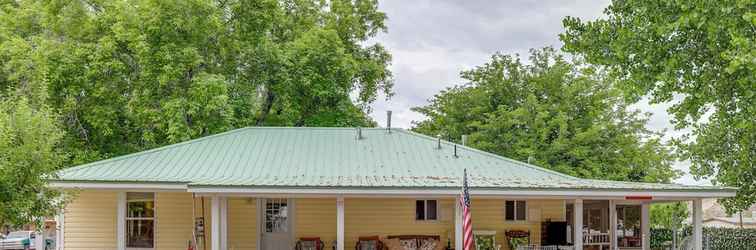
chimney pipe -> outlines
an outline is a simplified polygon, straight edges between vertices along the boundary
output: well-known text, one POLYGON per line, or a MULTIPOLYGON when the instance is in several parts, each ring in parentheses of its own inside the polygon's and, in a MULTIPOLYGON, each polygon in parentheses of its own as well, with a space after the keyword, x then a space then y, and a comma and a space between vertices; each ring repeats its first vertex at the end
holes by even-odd
POLYGON ((457 158, 458 158, 457 149, 457 144, 454 144, 454 157, 457 158))
POLYGON ((441 139, 439 134, 437 137, 437 149, 439 149, 440 151, 441 147, 441 139))
POLYGON ((462 146, 466 146, 467 140, 468 135, 467 137, 467 135, 462 135, 461 140, 461 142, 462 146))
POLYGON ((391 110, 387 110, 387 132, 390 133, 391 133, 391 124, 392 112, 391 110))

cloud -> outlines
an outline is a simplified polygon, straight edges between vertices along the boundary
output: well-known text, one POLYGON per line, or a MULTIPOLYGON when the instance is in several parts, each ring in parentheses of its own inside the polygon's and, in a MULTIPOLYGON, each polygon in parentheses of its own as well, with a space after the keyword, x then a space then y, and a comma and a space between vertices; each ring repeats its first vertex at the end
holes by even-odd
MULTIPOLYGON (((412 122, 426 119, 421 115, 409 109, 427 104, 427 100, 444 88, 463 83, 458 73, 485 63, 494 52, 527 55, 529 49, 550 46, 557 48, 562 47, 557 35, 563 31, 562 19, 567 16, 577 17, 583 20, 593 20, 603 15, 603 10, 608 4, 609 0, 559 0, 537 1, 529 0, 487 1, 475 0, 459 1, 419 0, 407 1, 392 0, 380 2, 379 8, 388 14, 388 32, 380 35, 371 41, 382 43, 394 55, 391 68, 395 78, 395 95, 388 102, 382 97, 374 104, 372 116, 380 125, 385 126, 386 110, 393 110, 392 127, 411 128, 412 122)), ((676 136, 683 132, 673 130, 669 122, 669 116, 665 111, 669 105, 641 103, 635 106, 643 111, 652 113, 648 127, 656 131, 667 129, 667 137, 676 136)), ((683 183, 699 183, 688 175, 679 181, 683 183)), ((683 162, 675 165, 677 169, 687 170, 690 163, 683 162)))

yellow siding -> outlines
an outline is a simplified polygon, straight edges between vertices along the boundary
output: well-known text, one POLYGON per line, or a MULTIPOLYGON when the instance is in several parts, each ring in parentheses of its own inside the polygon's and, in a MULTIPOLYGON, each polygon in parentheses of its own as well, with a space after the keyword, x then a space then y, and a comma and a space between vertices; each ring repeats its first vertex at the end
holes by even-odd
MULTIPOLYGON (((446 244, 447 235, 453 235, 453 213, 454 199, 440 200, 440 205, 439 214, 441 217, 439 221, 415 221, 415 199, 345 199, 345 248, 350 249, 355 246, 357 238, 361 236, 373 236, 377 235, 383 237, 390 235, 437 235, 441 237, 443 243, 446 244)), ((307 211, 299 211, 304 213, 307 211)))
POLYGON ((78 195, 65 209, 65 231, 64 235, 65 249, 70 250, 103 250, 116 249, 117 193, 104 191, 82 191, 78 195))
POLYGON ((472 202, 472 208, 473 230, 493 230, 497 232, 496 239, 497 244, 502 245, 502 249, 508 249, 504 232, 510 230, 519 230, 530 231, 531 235, 531 243, 536 244, 540 244, 540 238, 541 222, 549 219, 553 221, 564 221, 564 205, 563 201, 557 200, 527 200, 528 221, 505 221, 505 210, 504 206, 505 200, 497 199, 474 199, 472 202))
POLYGON ((165 250, 183 250, 187 249, 188 242, 192 239, 193 222, 192 215, 192 195, 189 193, 181 193, 166 192, 162 193, 156 193, 156 214, 157 226, 155 238, 156 249, 165 250))
MULTIPOLYGON (((439 221, 415 221, 415 199, 347 198, 345 202, 345 248, 353 248, 359 236, 381 236, 409 234, 436 235, 440 236, 444 245, 450 235, 453 244, 454 226, 453 215, 454 199, 439 199, 439 221)), ((116 249, 117 192, 84 191, 66 208, 65 227, 65 248, 75 250, 116 249)), ((504 232, 508 230, 530 230, 533 244, 540 243, 541 220, 565 221, 564 201, 558 200, 528 200, 528 220, 523 222, 509 222, 504 220, 504 199, 474 199, 472 211, 474 230, 495 230, 497 234, 496 241, 507 249, 504 232)), ((156 236, 156 249, 184 250, 192 235, 192 203, 191 194, 183 193, 157 193, 156 198, 157 225, 156 236)), ((336 199, 327 199, 295 199, 294 229, 296 237, 320 237, 326 244, 326 249, 330 249, 336 237, 336 199)), ((257 241, 257 212, 255 199, 231 198, 228 206, 229 226, 229 248, 233 250, 255 250, 257 241)), ((210 246, 209 238, 211 230, 210 199, 206 198, 204 208, 207 246, 210 246)), ((198 216, 202 214, 202 199, 197 197, 195 209, 198 216)), ((200 250, 204 245, 200 242, 200 250)))
POLYGON ((233 198, 228 200, 228 246, 230 250, 256 250, 257 230, 256 199, 233 198))
POLYGON ((295 199, 295 206, 296 211, 295 216, 295 233, 296 239, 303 237, 320 237, 325 244, 327 249, 331 249, 332 244, 336 239, 336 199, 295 199))

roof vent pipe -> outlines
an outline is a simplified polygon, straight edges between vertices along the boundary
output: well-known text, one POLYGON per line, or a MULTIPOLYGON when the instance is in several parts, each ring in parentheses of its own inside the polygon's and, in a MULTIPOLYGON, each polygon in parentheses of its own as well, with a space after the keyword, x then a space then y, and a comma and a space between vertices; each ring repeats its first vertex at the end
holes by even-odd
POLYGON ((356 139, 359 140, 363 139, 362 135, 362 131, 361 127, 357 127, 356 130, 356 139))
POLYGON ((391 133, 391 124, 392 112, 391 110, 387 110, 387 123, 386 128, 387 126, 387 132, 390 133, 391 133))
POLYGON ((467 141, 467 137, 469 136, 466 135, 462 135, 461 138, 461 142, 462 146, 466 146, 467 141))
POLYGON ((457 144, 454 144, 454 157, 457 158, 459 157, 457 153, 457 144))
POLYGON ((437 137, 437 149, 439 149, 440 151, 441 147, 441 139, 439 134, 437 137))

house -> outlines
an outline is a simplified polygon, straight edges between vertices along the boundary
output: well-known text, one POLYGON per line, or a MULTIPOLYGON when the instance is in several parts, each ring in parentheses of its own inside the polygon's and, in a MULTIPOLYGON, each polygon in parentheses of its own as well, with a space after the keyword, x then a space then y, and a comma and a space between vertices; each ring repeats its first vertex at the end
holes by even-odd
POLYGON ((185 249, 194 238, 198 249, 220 250, 233 249, 292 249, 299 238, 318 237, 328 249, 353 249, 360 237, 377 236, 382 239, 404 235, 431 235, 445 246, 461 249, 461 216, 458 202, 464 168, 470 174, 472 223, 476 234, 487 235, 504 249, 509 249, 508 238, 523 237, 532 245, 572 244, 578 249, 596 249, 616 246, 622 249, 649 249, 649 203, 688 200, 694 203, 695 237, 701 250, 702 198, 734 197, 735 189, 721 187, 627 182, 581 179, 496 155, 409 131, 391 128, 306 128, 250 127, 227 132, 155 149, 65 169, 51 185, 59 188, 76 191, 71 202, 57 219, 62 226, 58 245, 67 250, 100 249, 185 249))
POLYGON ((718 203, 716 199, 703 199, 703 223, 704 227, 734 228, 741 228, 741 214, 742 216, 742 224, 743 228, 756 228, 756 204, 747 209, 732 215, 728 215, 723 207, 718 203))

